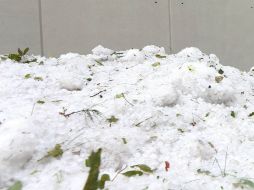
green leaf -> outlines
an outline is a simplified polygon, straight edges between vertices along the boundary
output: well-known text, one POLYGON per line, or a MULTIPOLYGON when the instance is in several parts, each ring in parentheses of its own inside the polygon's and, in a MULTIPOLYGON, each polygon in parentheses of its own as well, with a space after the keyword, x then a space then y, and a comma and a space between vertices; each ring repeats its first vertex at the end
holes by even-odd
POLYGON ((236 188, 241 187, 241 188, 248 187, 252 189, 254 189, 254 182, 250 180, 246 179, 240 179, 239 182, 233 184, 236 188))
POLYGON ((165 58, 167 57, 159 54, 156 54, 155 57, 160 58, 165 58))
POLYGON ((18 54, 21 56, 23 56, 23 53, 21 49, 19 47, 18 50, 18 54))
POLYGON ((111 124, 112 123, 116 123, 119 119, 114 116, 112 116, 106 120, 111 124))
POLYGON ((19 54, 9 54, 8 57, 10 59, 17 62, 20 62, 22 58, 21 57, 19 54))
POLYGON ((89 158, 85 160, 85 166, 87 167, 91 167, 91 164, 89 158))
POLYGON ((98 186, 100 189, 104 189, 105 185, 106 180, 107 181, 110 181, 110 176, 107 174, 103 174, 101 177, 100 181, 98 181, 98 186))
POLYGON ((248 115, 250 117, 254 116, 254 112, 253 112, 248 115))
POLYGON ((117 99, 123 98, 124 96, 124 94, 122 93, 118 94, 114 97, 117 99))
POLYGON ((234 111, 231 111, 231 115, 234 119, 236 116, 236 115, 234 111))
POLYGON ((26 79, 27 79, 31 78, 31 74, 27 74, 23 77, 26 79))
POLYGON ((127 177, 130 177, 138 175, 141 176, 143 175, 143 172, 138 170, 131 170, 129 171, 128 171, 124 173, 121 174, 125 176, 127 177))
POLYGON ((139 164, 141 165, 134 165, 130 167, 132 168, 137 167, 144 172, 151 173, 153 173, 153 170, 148 166, 144 164, 139 164))
POLYGON ((16 181, 12 186, 7 189, 10 190, 21 190, 23 185, 22 186, 22 182, 20 181, 16 181))
POLYGON ((153 67, 157 67, 160 66, 160 62, 156 62, 152 64, 153 67))
POLYGON ((30 48, 25 48, 23 52, 23 55, 26 55, 28 53, 29 49, 30 48))
POLYGON ((63 151, 60 144, 56 144, 54 148, 52 150, 48 151, 46 158, 47 157, 52 157, 56 158, 62 156, 63 152, 63 151))
POLYGON ((45 102, 46 101, 38 100, 37 103, 40 104, 44 104, 45 102))
MULTIPOLYGON (((97 152, 92 152, 88 158, 87 164, 88 162, 89 164, 90 169, 89 174, 87 180, 83 189, 84 190, 97 190, 99 185, 98 179, 99 173, 99 169, 101 162, 101 149, 98 149, 97 152)), ((102 177, 105 179, 106 178, 107 180, 107 177, 106 176, 102 177)))

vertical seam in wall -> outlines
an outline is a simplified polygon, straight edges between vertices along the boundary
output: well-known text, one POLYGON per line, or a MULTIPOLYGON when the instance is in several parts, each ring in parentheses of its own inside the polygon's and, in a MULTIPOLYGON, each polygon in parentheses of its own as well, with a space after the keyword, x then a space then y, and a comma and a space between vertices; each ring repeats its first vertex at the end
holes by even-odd
POLYGON ((40 41, 41 55, 44 56, 44 49, 43 34, 43 30, 42 25, 43 27, 42 22, 42 11, 41 0, 38 0, 39 15, 39 23, 40 27, 39 25, 40 29, 40 41))
POLYGON ((170 53, 173 53, 173 45, 172 38, 173 40, 172 35, 172 10, 171 6, 172 8, 171 4, 171 0, 168 0, 168 4, 169 18, 169 39, 170 53))

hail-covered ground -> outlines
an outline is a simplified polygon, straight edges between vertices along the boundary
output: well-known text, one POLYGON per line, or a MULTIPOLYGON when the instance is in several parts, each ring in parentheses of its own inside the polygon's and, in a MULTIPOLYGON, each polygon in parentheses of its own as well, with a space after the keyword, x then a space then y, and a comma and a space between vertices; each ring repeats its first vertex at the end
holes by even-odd
MULTIPOLYGON (((70 53, 56 58, 35 57, 38 61, 27 64, 4 59, 0 63, 0 189, 4 190, 15 186, 22 186, 22 190, 83 190, 89 171, 85 161, 92 152, 102 148, 100 174, 108 174, 111 179, 105 183, 105 189, 114 190, 208 190, 254 189, 254 78, 251 72, 242 72, 235 68, 221 65, 216 55, 206 55, 196 48, 187 48, 175 55, 166 55, 164 49, 154 46, 146 46, 142 50, 134 49, 118 52, 98 46, 88 56, 70 53)), ((32 59, 28 56, 23 59, 32 59)))

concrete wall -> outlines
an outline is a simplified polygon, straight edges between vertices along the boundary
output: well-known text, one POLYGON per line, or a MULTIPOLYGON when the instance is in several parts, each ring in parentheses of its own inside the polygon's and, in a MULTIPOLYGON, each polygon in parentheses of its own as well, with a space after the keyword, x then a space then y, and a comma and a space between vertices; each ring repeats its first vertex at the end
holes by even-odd
POLYGON ((230 65, 247 70, 253 65, 254 55, 252 51, 254 48, 254 4, 253 0, 137 0, 21 0, 0 0, 0 54, 8 53, 15 50, 19 47, 30 47, 32 53, 39 54, 43 54, 47 56, 57 56, 62 53, 72 52, 76 52, 84 54, 89 53, 94 46, 100 44, 113 49, 119 49, 140 48, 146 45, 153 44, 165 47, 168 52, 174 53, 185 47, 195 46, 207 53, 214 53, 218 55, 224 65, 230 65))

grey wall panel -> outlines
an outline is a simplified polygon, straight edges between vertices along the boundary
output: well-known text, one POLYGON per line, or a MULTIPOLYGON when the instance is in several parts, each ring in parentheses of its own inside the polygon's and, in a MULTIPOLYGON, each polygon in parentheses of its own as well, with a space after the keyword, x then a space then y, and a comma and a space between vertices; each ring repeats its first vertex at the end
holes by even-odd
POLYGON ((109 48, 118 49, 140 48, 148 44, 154 44, 159 46, 163 46, 167 49, 169 49, 169 23, 168 0, 74 0, 42 0, 42 11, 44 46, 46 56, 55 56, 63 53, 70 52, 89 53, 93 47, 99 44, 109 48))
POLYGON ((37 54, 41 54, 40 41, 39 16, 38 0, 0 0, 0 54, 4 54, 9 53, 15 51, 19 48, 30 47, 32 53, 37 54))
POLYGON ((173 51, 176 52, 183 48, 191 46, 195 46, 208 53, 215 53, 220 59, 222 64, 235 66, 244 70, 249 70, 251 66, 254 66, 254 36, 254 2, 251 0, 171 0, 172 37, 173 51))

